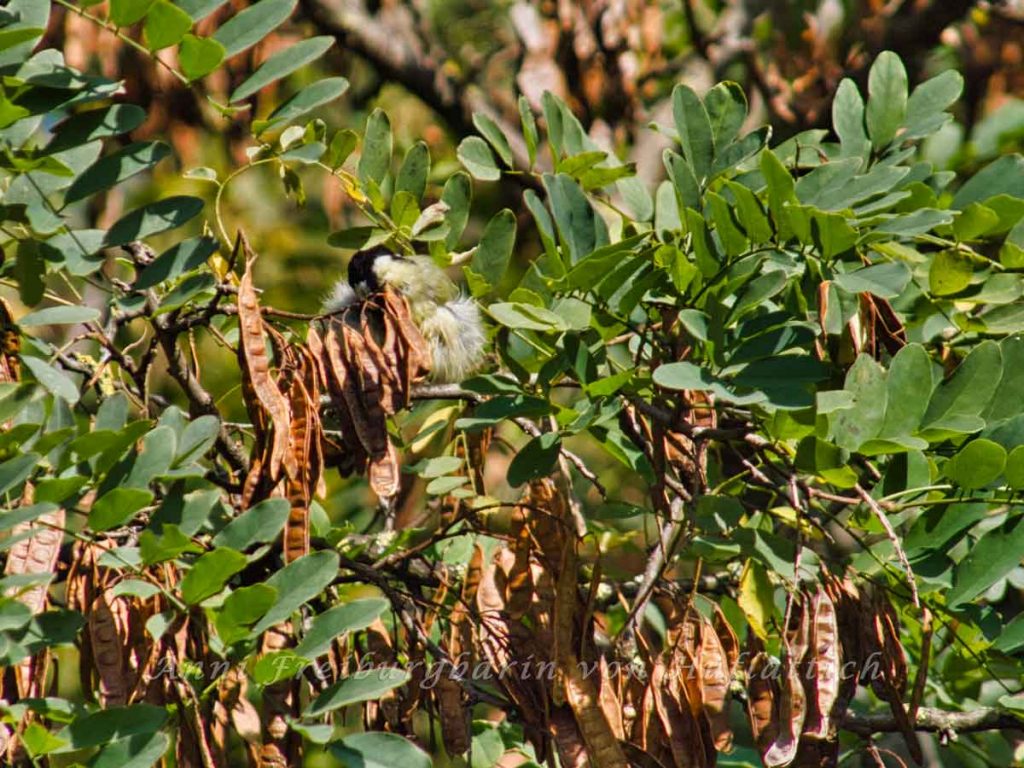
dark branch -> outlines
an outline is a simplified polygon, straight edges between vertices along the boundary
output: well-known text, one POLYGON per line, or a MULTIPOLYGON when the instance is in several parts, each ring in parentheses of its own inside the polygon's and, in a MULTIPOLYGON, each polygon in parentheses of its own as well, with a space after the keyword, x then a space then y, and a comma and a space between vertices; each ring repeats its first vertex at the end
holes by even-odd
MULTIPOLYGON (((918 710, 915 726, 916 731, 933 732, 962 733, 995 730, 1024 730, 1024 723, 1014 715, 994 708, 980 708, 975 710, 960 712, 953 712, 923 707, 918 710)), ((890 714, 865 715, 849 712, 843 720, 842 728, 866 737, 876 733, 900 732, 900 727, 890 714)))
MULTIPOLYGON (((301 7, 321 32, 334 36, 342 49, 350 51, 369 61, 385 79, 399 83, 423 101, 442 117, 456 134, 465 136, 476 133, 472 120, 473 113, 484 114, 496 122, 510 143, 517 169, 529 169, 529 157, 525 142, 519 130, 508 122, 490 103, 479 88, 456 79, 449 74, 439 56, 427 51, 409 26, 397 22, 388 24, 380 14, 374 15, 367 12, 361 3, 353 0, 302 0, 301 7)), ((538 186, 533 176, 519 174, 513 178, 527 186, 538 186)))

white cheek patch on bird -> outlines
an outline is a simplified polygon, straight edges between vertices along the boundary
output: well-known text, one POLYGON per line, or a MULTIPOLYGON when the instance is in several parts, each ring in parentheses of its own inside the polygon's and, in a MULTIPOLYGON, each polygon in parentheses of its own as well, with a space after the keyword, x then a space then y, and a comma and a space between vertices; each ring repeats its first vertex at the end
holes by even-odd
POLYGON ((322 364, 333 413, 338 422, 343 438, 327 456, 329 465, 336 466, 345 474, 366 472, 375 493, 384 500, 393 497, 399 490, 400 464, 397 452, 387 433, 387 418, 409 405, 413 385, 425 380, 434 365, 430 345, 412 320, 406 299, 387 289, 362 301, 349 304, 325 320, 322 356, 322 364))

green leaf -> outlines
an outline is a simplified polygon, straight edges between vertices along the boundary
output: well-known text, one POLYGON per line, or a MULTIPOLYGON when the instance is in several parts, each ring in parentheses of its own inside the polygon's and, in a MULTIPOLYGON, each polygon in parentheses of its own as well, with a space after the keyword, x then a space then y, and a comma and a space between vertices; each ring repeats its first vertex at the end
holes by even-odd
POLYGON ((203 551, 175 524, 165 524, 161 526, 159 535, 148 529, 141 533, 139 539, 139 549, 142 562, 147 565, 168 561, 178 557, 185 552, 199 552, 203 551))
POLYGON ((655 197, 655 215, 654 228, 661 238, 670 237, 672 233, 681 231, 682 225, 674 186, 672 182, 666 180, 661 182, 657 189, 655 197))
MULTIPOLYGON (((303 717, 316 717, 352 704, 379 698, 385 693, 404 684, 411 678, 407 670, 391 667, 380 667, 362 670, 333 684, 327 688, 310 703, 303 713, 303 717)), ((392 767, 401 763, 385 763, 392 767)))
POLYGON ((164 158, 170 154, 170 147, 162 142, 138 142, 129 145, 99 160, 76 178, 65 194, 64 201, 65 205, 84 199, 114 186, 135 175, 151 168, 164 158))
POLYGON ((153 493, 147 489, 139 488, 114 488, 96 500, 93 504, 88 516, 89 528, 95 532, 102 532, 122 525, 132 518, 138 511, 153 501, 153 493))
POLYGON ((539 135, 535 119, 531 108, 529 102, 525 96, 521 95, 518 100, 518 107, 521 123, 523 130, 523 137, 527 147, 530 166, 531 170, 536 160, 537 147, 539 142, 539 135))
POLYGON ((987 406, 1000 381, 1002 373, 1002 362, 999 346, 991 341, 984 341, 973 349, 958 367, 950 378, 938 386, 932 395, 922 423, 925 429, 951 429, 968 433, 984 428, 984 421, 978 416, 987 406))
POLYGON ((833 100, 832 111, 833 128, 844 149, 844 154, 859 154, 867 141, 864 122, 865 116, 864 102, 854 80, 845 77, 840 83, 833 100))
POLYGON ((474 178, 484 181, 494 181, 499 179, 501 174, 490 148, 484 140, 475 136, 464 138, 457 148, 457 156, 460 161, 474 178))
POLYGON ((430 157, 429 150, 425 142, 419 140, 407 151, 397 176, 395 186, 396 192, 406 191, 418 202, 423 197, 426 187, 427 178, 430 171, 430 157))
POLYGON ((687 207, 697 210, 701 208, 701 199, 700 186, 689 163, 681 156, 667 148, 663 154, 663 161, 669 176, 682 204, 687 207))
POLYGON ((180 43, 193 24, 193 19, 184 11, 167 0, 156 0, 145 19, 144 29, 146 44, 151 51, 157 51, 180 43))
POLYGON ((161 254, 151 263, 144 267, 134 285, 135 289, 142 290, 153 287, 167 280, 173 279, 204 265, 207 261, 219 248, 217 241, 209 237, 195 237, 180 242, 161 254))
POLYGON ((55 126, 53 137, 45 147, 45 151, 50 154, 56 153, 89 143, 97 139, 126 133, 138 127, 145 120, 146 112, 134 104, 116 104, 106 108, 83 112, 72 116, 55 126))
POLYGON ((999 215, 991 209, 978 203, 972 203, 955 219, 953 225, 954 235, 958 241, 969 241, 974 240, 996 228, 1000 221, 999 215))
POLYGON ((339 562, 337 553, 328 551, 318 551, 302 557, 274 573, 264 584, 278 590, 279 600, 252 630, 257 634, 287 618, 304 603, 320 594, 334 579, 337 574, 339 562))
POLYGON ((230 58, 263 40, 267 35, 290 17, 298 0, 260 0, 239 13, 221 26, 214 35, 214 39, 220 43, 225 50, 225 58, 230 58))
POLYGON ((0 464, 0 494, 6 493, 20 484, 30 476, 38 465, 41 457, 35 453, 26 453, 7 460, 0 464))
POLYGON ((726 81, 717 84, 707 91, 704 97, 704 103, 710 122, 715 147, 725 147, 734 141, 747 115, 747 102, 745 94, 741 86, 733 81, 726 81))
POLYGON ((358 145, 359 138, 357 133, 349 129, 344 129, 336 133, 332 139, 328 149, 328 155, 326 161, 334 170, 342 167, 348 158, 358 145))
POLYGON ((477 111, 472 117, 473 124, 484 138, 488 141, 505 165, 509 168, 514 168, 513 153, 508 141, 501 129, 490 117, 477 111))
POLYGON ((63 325, 75 325, 97 320, 100 316, 99 311, 93 307, 60 305, 37 310, 24 316, 18 320, 18 326, 63 325))
POLYGON ((446 249, 452 250, 457 246, 468 221, 472 196, 472 185, 469 175, 460 170, 448 178, 442 192, 441 201, 449 207, 446 219, 448 226, 448 233, 445 240, 446 249))
POLYGON ((868 85, 869 98, 866 109, 866 121, 868 132, 875 150, 882 150, 893 141, 907 114, 908 90, 908 80, 906 70, 898 55, 890 51, 883 51, 875 60, 870 70, 868 85))
POLYGON ((654 384, 667 389, 680 391, 687 390, 695 390, 706 391, 712 388, 715 378, 709 371, 689 362, 678 362, 661 365, 654 370, 653 377, 654 384))
POLYGON ((490 220, 485 228, 471 262, 471 269, 477 274, 481 276, 492 286, 498 285, 505 273, 515 245, 516 233, 516 221, 514 213, 509 209, 503 209, 490 220))
POLYGON ((21 734, 21 739, 30 756, 37 757, 53 752, 66 744, 63 740, 58 738, 38 722, 32 722, 21 734))
POLYGON ((929 269, 929 285, 931 292, 937 296, 948 296, 958 293, 966 288, 970 283, 973 273, 973 265, 969 257, 955 250, 945 250, 935 254, 929 269))
POLYGON ((82 476, 75 475, 66 477, 52 478, 40 481, 36 487, 35 498, 37 502, 48 502, 59 503, 64 501, 75 494, 88 483, 89 478, 82 476))
POLYGON ((381 732, 363 732, 349 735, 329 746, 333 756, 345 765, 361 768, 393 768, 398 765, 404 768, 430 768, 431 763, 430 757, 412 742, 396 734, 381 732))
POLYGON ((860 354, 848 372, 845 381, 845 390, 853 394, 853 404, 851 408, 838 411, 831 416, 834 441, 841 447, 851 451, 857 451, 862 444, 878 435, 883 425, 887 404, 887 382, 885 372, 877 362, 867 354, 860 354))
POLYGON ((188 604, 197 604, 223 590, 227 581, 246 566, 247 560, 245 555, 233 549, 225 547, 219 547, 202 555, 189 569, 182 580, 180 586, 182 598, 188 604))
POLYGON ((181 466, 201 458, 205 453, 211 449, 219 433, 220 421, 215 415, 203 415, 191 421, 185 429, 178 441, 177 452, 172 466, 181 466))
MULTIPOLYGON (((235 103, 243 100, 256 93, 268 85, 288 75, 325 54, 334 43, 334 38, 329 36, 320 36, 310 38, 278 51, 261 64, 256 71, 235 89, 229 98, 229 103, 235 103)), ((262 0, 262 5, 269 0, 262 0)))
POLYGON ((561 317, 546 308, 520 303, 495 303, 486 308, 487 312, 499 323, 510 328, 534 330, 545 332, 556 332, 563 331, 568 329, 561 317))
POLYGON ((272 498, 263 501, 244 512, 229 523, 215 536, 212 542, 214 546, 231 548, 242 552, 255 544, 273 541, 278 535, 286 522, 290 509, 290 503, 284 498, 272 498))
POLYGON ((175 3, 188 13, 191 18, 196 21, 200 21, 226 2, 228 0, 175 0, 175 3))
POLYGON ((165 474, 170 467, 176 448, 176 434, 170 426, 158 426, 143 437, 140 449, 133 461, 128 476, 122 481, 122 485, 131 488, 145 488, 156 478, 165 474))
POLYGON ((267 652, 258 658, 252 670, 252 678, 257 685, 267 686, 288 678, 294 678, 301 673, 303 669, 309 665, 309 660, 298 655, 290 649, 267 652))
POLYGON ((158 233, 179 227, 199 214, 205 205, 202 199, 188 196, 171 196, 134 210, 121 218, 111 227, 104 239, 104 247, 111 247, 146 238, 158 233))
POLYGON ((609 243, 609 237, 606 225, 576 181, 566 174, 544 174, 542 181, 547 192, 556 227, 563 242, 568 246, 569 260, 570 264, 575 264, 597 249, 609 243))
MULTIPOLYGON (((338 98, 349 89, 349 81, 343 77, 331 77, 318 80, 292 96, 276 108, 267 118, 267 125, 291 121, 308 113, 313 110, 338 98)), ((351 135, 355 136, 354 132, 348 131, 351 135)))
POLYGON ((741 574, 737 601, 751 628, 761 638, 766 640, 774 611, 774 591, 764 566, 752 559, 748 559, 741 574))
POLYGON ((950 204, 951 209, 964 210, 972 203, 988 201, 999 195, 1007 195, 1014 198, 1024 198, 1024 158, 1019 153, 1000 157, 972 176, 957 192, 950 204))
POLYGON ((731 181, 726 183, 726 188, 732 193, 735 200, 735 214, 742 228, 753 243, 766 243, 772 240, 772 231, 766 214, 757 198, 746 186, 731 181))
POLYGON ((727 254, 735 257, 747 250, 749 243, 745 235, 740 229, 733 218, 732 208, 723 197, 714 192, 707 192, 706 197, 711 220, 727 254))
POLYGON ((309 659, 314 659, 328 652, 334 639, 345 633, 355 632, 364 629, 374 622, 390 606, 385 598, 363 598, 336 606, 316 616, 308 630, 294 650, 297 654, 309 659))
POLYGON ((1004 472, 1006 479, 1008 485, 1015 490, 1019 490, 1024 489, 1024 445, 1018 445, 1007 456, 1004 472))
POLYGON ((928 399, 934 387, 932 362, 925 348, 918 344, 909 344, 900 350, 891 362, 886 382, 885 416, 878 437, 890 438, 915 434, 928 406, 928 399))
POLYGON ((1001 475, 1007 460, 1006 450, 1000 445, 987 439, 975 439, 970 442, 945 464, 943 468, 944 474, 957 484, 969 490, 981 489, 988 485, 1001 475))
POLYGON ((959 99, 963 89, 963 78, 957 70, 949 69, 918 85, 910 95, 907 106, 906 127, 903 137, 910 139, 924 138, 938 131, 952 117, 944 111, 959 99))
POLYGON ((792 233, 787 206, 798 201, 795 192, 795 182, 789 171, 775 153, 767 149, 760 156, 760 167, 766 182, 769 207, 776 230, 780 238, 787 239, 792 233))
POLYGON ((26 306, 34 306, 42 300, 45 291, 44 278, 46 266, 41 256, 38 242, 34 240, 22 240, 17 246, 14 275, 18 285, 19 298, 26 306))
POLYGON ((867 292, 884 299, 891 299, 901 295, 911 279, 910 269, 902 262, 887 262, 866 267, 850 272, 836 274, 835 283, 845 290, 851 293, 867 292))
POLYGON ((124 27, 132 25, 144 18, 155 0, 110 0, 109 7, 109 19, 118 27, 124 27))
POLYGON ((170 737, 162 732, 150 735, 141 734, 107 744, 100 751, 89 763, 90 768, 149 768, 164 757, 170 746, 170 737))
POLYGON ((63 752, 72 751, 96 746, 117 740, 125 739, 138 734, 154 734, 166 724, 169 716, 166 708, 145 704, 135 704, 131 706, 105 708, 93 713, 80 715, 70 724, 56 734, 68 742, 68 746, 59 750, 63 752))
POLYGON ((357 165, 358 176, 364 181, 371 180, 377 184, 381 184, 390 167, 392 155, 392 135, 389 117, 379 108, 374 110, 368 118, 364 135, 362 152, 357 165))
POLYGON ((738 167, 763 150, 767 145, 771 130, 769 126, 763 126, 748 133, 741 138, 724 147, 718 147, 711 169, 710 175, 713 179, 724 173, 735 172, 738 167))
POLYGON ((215 39, 186 34, 182 39, 179 49, 179 60, 182 72, 190 82, 200 79, 215 70, 226 57, 225 47, 215 39))
POLYGON ((45 29, 38 27, 20 27, 12 28, 0 29, 0 51, 4 51, 27 42, 33 42, 44 34, 45 29))
POLYGON ((1021 553, 1024 549, 1024 516, 1017 515, 1010 518, 1002 525, 985 533, 969 550, 957 567, 953 587, 946 595, 948 607, 955 608, 978 597, 994 584, 1002 579, 1020 564, 1021 553))
POLYGON ((277 590, 264 584, 256 584, 251 586, 239 588, 226 597, 222 606, 216 612, 215 623, 218 635, 227 646, 252 635, 251 626, 263 616, 273 606, 278 594, 277 590))
POLYGON ((1019 394, 1024 386, 1024 338, 1015 337, 1002 340, 999 345, 1002 361, 1002 376, 988 407, 980 414, 990 424, 1005 420, 1016 416, 1024 411, 1024 407, 1019 394))
POLYGON ((688 86, 679 83, 672 91, 673 116, 684 155, 693 170, 697 181, 702 183, 709 175, 715 151, 712 127, 707 110, 697 94, 688 86))
POLYGON ((21 358, 23 362, 40 384, 54 395, 73 405, 78 402, 79 394, 77 385, 63 372, 38 358, 28 356, 21 358))
POLYGON ((515 455, 508 467, 507 480, 509 484, 514 487, 521 485, 526 482, 549 474, 554 467, 560 454, 561 446, 561 436, 555 432, 548 432, 532 439, 515 455))

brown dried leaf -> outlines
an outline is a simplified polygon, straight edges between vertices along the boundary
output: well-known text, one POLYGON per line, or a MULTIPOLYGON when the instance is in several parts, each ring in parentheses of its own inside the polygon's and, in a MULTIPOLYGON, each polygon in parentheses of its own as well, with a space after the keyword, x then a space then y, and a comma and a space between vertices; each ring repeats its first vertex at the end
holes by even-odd
POLYGON ((465 753, 470 747, 470 732, 469 727, 470 709, 467 705, 467 698, 462 686, 453 676, 449 667, 438 676, 435 691, 443 743, 449 756, 453 757, 465 753))
POLYGON ((291 452, 296 457, 299 471, 296 476, 288 476, 286 484, 286 496, 291 504, 291 510, 284 531, 284 558, 286 563, 295 560, 309 552, 309 505, 320 483, 322 474, 322 462, 320 458, 321 428, 318 415, 319 395, 312 356, 303 348, 299 348, 297 375, 292 380, 288 392, 288 399, 292 415, 290 441, 291 452))
POLYGON ((779 724, 774 704, 779 695, 776 673, 769 656, 762 650, 756 650, 756 645, 748 642, 748 647, 753 654, 746 670, 747 686, 747 700, 748 714, 755 743, 763 754, 775 739, 779 729, 779 724))
POLYGON ((714 626, 704 618, 704 627, 701 633, 701 644, 698 655, 699 681, 704 714, 708 721, 713 744, 717 750, 729 750, 734 736, 729 726, 729 686, 731 679, 731 671, 728 657, 714 626))
POLYGON ((795 758, 807 711, 807 699, 801 675, 802 662, 808 647, 810 631, 809 611, 801 607, 796 627, 789 631, 784 641, 778 714, 779 730, 775 739, 763 754, 763 760, 767 768, 789 765, 795 758))
MULTIPOLYGON (((654 708, 667 739, 675 765, 685 768, 703 768, 708 765, 705 746, 701 738, 700 728, 690 701, 685 692, 685 682, 679 677, 686 674, 684 664, 693 662, 683 649, 667 668, 661 657, 654 662, 650 683, 654 708)), ((696 697, 697 716, 699 716, 699 692, 696 697)))
MULTIPOLYGON (((260 765, 289 766, 297 763, 301 740, 296 733, 288 727, 288 718, 298 717, 298 681, 293 679, 285 679, 264 688, 262 702, 263 743, 260 752, 260 765)), ((288 621, 269 629, 263 636, 261 649, 264 654, 284 649, 292 646, 292 628, 288 621)))
POLYGON ((10 306, 6 300, 0 297, 0 383, 17 382, 20 378, 20 337, 18 327, 14 321, 10 306))
POLYGON ((128 694, 133 686, 130 676, 127 660, 129 627, 131 622, 129 603, 124 597, 111 597, 101 593, 95 599, 86 617, 93 659, 99 679, 99 701, 105 707, 122 706, 128 703, 128 694))
POLYGON ((413 384, 423 379, 431 372, 432 358, 429 346, 411 318, 407 301, 400 295, 388 289, 382 295, 388 317, 393 320, 397 339, 401 342, 398 346, 401 351, 400 359, 405 363, 405 369, 400 378, 403 382, 406 398, 413 384))
POLYGON ((576 721, 587 748, 593 768, 629 768, 614 731, 605 715, 599 700, 599 691, 592 678, 584 675, 579 664, 573 658, 573 663, 563 670, 565 695, 568 703, 574 713, 576 721))
POLYGON ((616 691, 616 682, 612 678, 608 663, 603 655, 599 659, 600 686, 599 693, 599 703, 609 727, 617 740, 621 741, 625 740, 625 729, 623 719, 623 706, 616 691))
POLYGON ((592 764, 588 756, 586 745, 580 733, 575 719, 570 709, 566 707, 558 707, 551 712, 548 719, 551 734, 560 759, 560 765, 564 768, 589 768, 592 764))
MULTIPOLYGON (((59 556, 65 522, 65 510, 59 509, 53 512, 44 514, 32 521, 17 524, 12 531, 12 537, 19 540, 11 547, 5 567, 5 575, 51 573, 55 570, 59 556), (18 538, 27 534, 26 538, 18 538)), ((26 658, 15 667, 15 677, 19 698, 33 697, 42 695, 48 668, 49 653, 45 650, 40 653, 26 658)), ((11 595, 29 608, 35 616, 45 610, 48 600, 48 585, 39 584, 11 595)), ((30 493, 32 486, 26 483, 26 496, 30 493)))
POLYGON ((239 284, 237 300, 240 342, 238 351, 241 367, 251 384, 259 403, 269 415, 273 425, 272 448, 268 470, 272 480, 278 480, 282 465, 291 476, 298 472, 297 461, 289 447, 290 419, 288 403, 271 376, 269 359, 263 334, 263 323, 256 293, 252 281, 251 268, 254 257, 244 237, 242 240, 246 255, 246 267, 239 284))
POLYGON ((812 610, 811 645, 809 656, 809 702, 807 719, 804 732, 807 737, 822 739, 831 739, 835 737, 836 723, 833 714, 840 692, 840 669, 842 665, 842 654, 835 606, 824 590, 819 588, 811 603, 812 610))
POLYGON ((370 461, 368 473, 370 487, 380 499, 390 499, 397 495, 400 489, 401 481, 401 460, 396 448, 389 440, 384 454, 370 461))
MULTIPOLYGON (((387 451, 386 415, 382 406, 379 379, 379 370, 366 352, 364 338, 360 332, 346 323, 341 326, 341 350, 345 374, 343 379, 339 378, 344 401, 348 408, 356 433, 366 452, 372 458, 378 458, 387 451)), ((334 351, 328 345, 328 352, 332 359, 332 367, 337 368, 333 363, 334 351)))

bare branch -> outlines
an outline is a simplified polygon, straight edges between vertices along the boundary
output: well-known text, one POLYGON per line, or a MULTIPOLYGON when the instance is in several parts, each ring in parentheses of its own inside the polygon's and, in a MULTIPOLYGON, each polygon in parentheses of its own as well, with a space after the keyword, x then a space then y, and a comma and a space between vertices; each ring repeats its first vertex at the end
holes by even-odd
MULTIPOLYGON (((518 128, 508 122, 490 102, 479 88, 455 79, 445 67, 441 56, 425 50, 421 40, 413 37, 409 28, 402 29, 394 10, 388 15, 367 13, 362 3, 351 0, 302 0, 302 8, 320 31, 337 37, 341 48, 351 51, 371 62, 383 77, 401 84, 437 112, 457 135, 469 135, 477 132, 471 119, 474 113, 483 114, 495 121, 509 141, 517 168, 523 170, 530 166, 526 144, 518 128)), ((536 187, 538 182, 530 175, 516 175, 516 179, 525 186, 536 187)))
MULTIPOLYGON (((914 725, 915 730, 925 732, 945 732, 950 734, 997 730, 1024 730, 1024 724, 1017 716, 995 708, 983 708, 961 712, 946 711, 934 708, 923 707, 919 709, 914 725)), ((866 715, 848 712, 842 723, 843 729, 865 736, 877 733, 900 732, 900 727, 892 716, 888 714, 866 715)))

